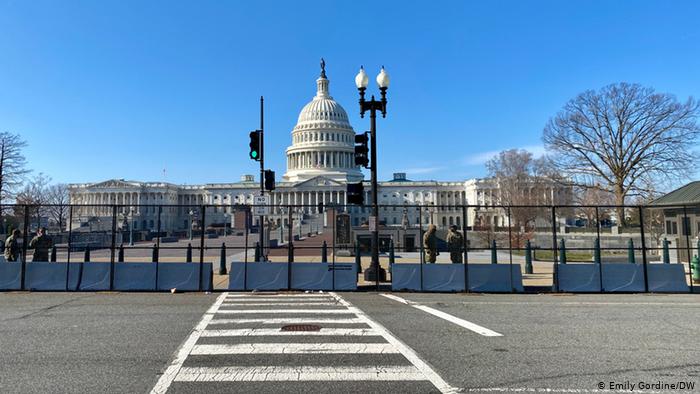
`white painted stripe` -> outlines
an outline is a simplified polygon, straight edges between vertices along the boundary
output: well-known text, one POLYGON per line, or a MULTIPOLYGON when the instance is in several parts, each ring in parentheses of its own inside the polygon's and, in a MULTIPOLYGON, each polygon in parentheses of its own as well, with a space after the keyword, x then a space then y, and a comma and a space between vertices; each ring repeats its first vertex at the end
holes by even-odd
POLYGON ((201 335, 225 298, 228 293, 222 293, 207 311, 188 337, 183 343, 177 351, 174 359, 165 371, 161 376, 156 384, 151 391, 151 394, 161 394, 165 393, 180 370, 185 360, 195 345, 201 335))
POLYGON ((243 298, 247 299, 266 298, 274 298, 272 299, 281 298, 297 297, 302 298, 329 298, 328 294, 308 293, 310 294, 300 293, 291 293, 289 294, 262 294, 258 295, 248 294, 229 294, 227 298, 234 299, 238 299, 243 298))
POLYGON ((372 329, 364 328, 321 328, 320 331, 283 331, 277 328, 266 329, 256 328, 250 329, 236 329, 214 330, 207 330, 202 333, 201 337, 219 337, 242 336, 377 336, 381 335, 372 329))
POLYGON ((349 314, 353 313, 346 309, 255 309, 251 310, 239 309, 234 310, 220 310, 216 313, 223 314, 279 314, 283 313, 294 314, 349 314))
POLYGON ((425 376, 412 365, 406 366, 340 367, 312 366, 290 366, 230 367, 208 368, 197 367, 191 368, 182 368, 175 380, 181 382, 250 382, 309 381, 419 381, 426 380, 425 376))
POLYGON ((517 387, 510 388, 508 387, 493 387, 491 388, 471 388, 463 389, 463 392, 474 392, 483 393, 487 392, 510 393, 619 393, 660 394, 665 392, 663 391, 647 390, 621 390, 599 389, 585 389, 563 388, 539 388, 517 387))
POLYGON ((261 302, 266 301, 273 302, 304 301, 335 301, 332 297, 325 296, 321 297, 257 297, 235 298, 227 298, 225 302, 235 302, 239 303, 252 302, 261 302))
POLYGON ((569 302, 558 302, 554 301, 548 302, 545 301, 541 302, 524 301, 520 302, 516 301, 512 302, 506 301, 464 301, 458 303, 461 305, 518 305, 539 306, 543 305, 550 306, 597 306, 595 305, 608 306, 612 305, 619 306, 665 306, 672 307, 685 306, 700 307, 700 303, 695 303, 683 302, 679 303, 663 302, 599 302, 591 301, 569 302))
POLYGON ((234 306, 237 307, 260 306, 315 306, 337 306, 338 304, 334 302, 305 302, 301 301, 299 302, 281 302, 259 303, 236 303, 226 302, 221 306, 230 307, 234 306))
POLYGON ((450 322, 484 336, 493 337, 499 337, 504 335, 499 333, 457 317, 430 307, 411 302, 397 296, 389 294, 381 294, 382 296, 402 303, 423 311, 450 322))
POLYGON ((398 349, 387 343, 246 343, 244 344, 207 344, 194 346, 190 354, 195 355, 219 355, 242 354, 385 354, 398 353, 398 349))
POLYGON ((351 304, 335 293, 329 293, 334 297, 343 305, 353 312, 370 327, 377 331, 406 358, 442 393, 449 394, 458 393, 459 389, 450 385, 441 377, 425 362, 418 356, 416 352, 396 337, 380 324, 372 319, 361 310, 355 307, 351 304))
POLYGON ((364 320, 357 318, 327 318, 319 317, 315 318, 311 317, 305 318, 293 318, 255 318, 233 319, 214 319, 208 324, 244 324, 251 323, 274 324, 300 324, 323 323, 351 324, 364 323, 364 320))

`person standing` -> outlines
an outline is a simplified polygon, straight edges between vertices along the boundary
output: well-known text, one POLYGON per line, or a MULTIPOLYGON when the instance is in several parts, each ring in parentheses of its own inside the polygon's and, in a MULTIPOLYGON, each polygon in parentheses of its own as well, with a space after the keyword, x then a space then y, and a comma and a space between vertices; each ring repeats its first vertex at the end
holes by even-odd
POLYGON ((425 251, 426 255, 426 259, 428 263, 435 263, 438 254, 437 249, 437 244, 436 227, 434 224, 430 224, 427 231, 423 237, 423 244, 425 251))
POLYGON ((6 261, 10 262, 11 261, 18 261, 20 253, 20 249, 18 239, 21 233, 18 229, 14 229, 11 235, 6 239, 5 243, 5 247, 4 254, 6 261))
POLYGON ((37 231, 37 235, 31 240, 28 246, 34 249, 33 256, 33 262, 49 262, 49 250, 52 246, 52 241, 50 237, 46 234, 46 228, 42 227, 37 231))
POLYGON ((463 238, 461 233, 457 230, 457 226, 453 225, 450 228, 446 238, 448 249, 450 253, 450 258, 452 263, 462 264, 463 238))

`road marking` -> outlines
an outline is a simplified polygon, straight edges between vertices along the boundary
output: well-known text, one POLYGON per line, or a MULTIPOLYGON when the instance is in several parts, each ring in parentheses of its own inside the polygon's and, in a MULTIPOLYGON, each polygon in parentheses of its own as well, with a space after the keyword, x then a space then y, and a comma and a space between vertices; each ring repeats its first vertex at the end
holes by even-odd
POLYGON ((202 333, 201 337, 218 337, 241 336, 377 336, 380 334, 372 329, 362 328, 358 329, 346 328, 322 328, 318 331, 283 331, 277 328, 267 329, 253 328, 251 329, 239 329, 217 330, 207 330, 202 333))
POLYGON ((203 316, 199 323, 195 327, 188 338, 185 340, 178 350, 174 359, 160 378, 152 390, 150 394, 162 394, 166 392, 170 386, 173 380, 180 370, 185 360, 193 348, 210 321, 227 295, 224 291, 216 300, 203 316))
POLYGON ((337 299, 340 304, 345 306, 354 313, 369 326, 378 332, 405 357, 441 392, 446 394, 459 393, 459 389, 450 385, 429 366, 426 362, 421 359, 415 351, 396 337, 383 326, 369 317, 365 312, 354 306, 350 303, 333 292, 330 295, 337 299))
POLYGON ((274 302, 278 301, 282 302, 297 301, 334 301, 333 298, 327 296, 313 297, 262 297, 258 296, 256 297, 230 297, 226 298, 226 302, 258 302, 267 301, 274 302))
POLYGON ((389 366, 357 367, 283 366, 239 367, 202 368, 182 368, 175 381, 220 382, 246 382, 255 381, 259 382, 276 381, 424 381, 425 377, 415 366, 389 366))
POLYGON ((385 297, 423 311, 443 319, 477 333, 483 336, 495 337, 499 337, 504 335, 470 322, 433 308, 409 301, 397 296, 389 294, 381 294, 381 296, 385 297))
POLYGON ((338 304, 334 302, 299 302, 280 302, 260 303, 256 302, 252 303, 226 302, 221 305, 228 307, 234 306, 246 306, 244 307, 253 306, 304 306, 334 306, 338 304))
POLYGON ((352 313, 345 309, 266 309, 256 309, 252 310, 238 309, 233 310, 229 309, 227 310, 219 310, 218 313, 223 314, 281 314, 285 313, 292 314, 350 314, 352 313))
POLYGON ((227 298, 244 298, 251 299, 274 298, 272 299, 280 298, 280 299, 293 297, 304 298, 330 298, 325 294, 316 294, 318 293, 311 294, 297 293, 295 294, 262 294, 258 295, 246 294, 229 294, 227 298))
POLYGON ((516 387, 512 388, 504 387, 495 387, 491 388, 471 388, 463 389, 463 392, 476 392, 480 393, 489 392, 518 393, 620 393, 659 394, 664 393, 664 391, 644 390, 621 390, 599 389, 548 388, 538 388, 516 387))
POLYGON ((190 354, 195 355, 220 355, 243 354, 386 354, 399 353, 396 348, 387 343, 247 343, 234 345, 220 344, 195 345, 190 354))
POLYGON ((465 301, 458 304, 467 305, 526 305, 539 306, 543 305, 554 306, 594 306, 598 305, 607 306, 667 306, 671 307, 686 306, 691 306, 695 307, 700 306, 700 303, 681 303, 659 302, 597 302, 591 301, 569 302, 518 302, 496 301, 465 301))
POLYGON ((354 324, 359 323, 364 323, 364 321, 358 318, 349 318, 341 319, 320 317, 316 318, 311 317, 307 318, 293 318, 257 318, 235 319, 214 319, 210 321, 210 324, 243 324, 252 323, 275 324, 299 324, 322 323, 354 324))

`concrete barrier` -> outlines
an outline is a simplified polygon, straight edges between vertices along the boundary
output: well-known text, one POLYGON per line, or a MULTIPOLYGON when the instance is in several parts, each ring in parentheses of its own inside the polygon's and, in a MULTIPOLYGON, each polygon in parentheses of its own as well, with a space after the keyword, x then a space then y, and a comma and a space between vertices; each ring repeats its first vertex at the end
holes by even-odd
MULTIPOLYGON (((564 292, 601 292, 600 271, 600 265, 593 263, 567 263, 567 264, 557 264, 558 290, 564 292)), ((552 290, 557 290, 555 286, 552 290)))
MULTIPOLYGON (((169 291, 173 288, 183 291, 198 291, 200 284, 200 263, 160 263, 158 266, 158 271, 157 290, 162 291, 169 291)), ((203 291, 211 291, 212 263, 203 263, 202 270, 202 281, 201 285, 203 291)))
POLYGON ((603 292, 645 292, 644 271, 643 264, 639 263, 635 264, 627 263, 602 263, 603 292))
POLYGON ((21 290, 21 263, 15 262, 4 262, 0 264, 0 290, 21 290))
POLYGON ((333 263, 321 263, 295 262, 291 263, 291 287, 288 283, 288 262, 255 262, 247 263, 247 280, 244 284, 245 263, 239 263, 233 262, 231 266, 229 281, 229 290, 285 290, 289 288, 297 290, 357 290, 357 275, 355 263, 336 263, 334 268, 333 263))
POLYGON ((357 278, 356 265, 353 263, 337 263, 334 265, 331 263, 319 263, 295 262, 291 264, 292 269, 291 276, 291 288, 299 290, 357 290, 357 278))
POLYGON ((106 291, 110 289, 110 263, 104 262, 91 262, 81 263, 70 263, 68 275, 69 277, 69 290, 74 291, 106 291))
POLYGON ((128 262, 114 263, 114 290, 121 291, 156 291, 156 263, 128 262))
POLYGON ((26 263, 25 280, 24 288, 33 291, 66 291, 67 267, 67 263, 35 262, 26 263))
POLYGON ((686 278, 687 278, 683 264, 648 264, 647 267, 649 291, 652 292, 689 292, 690 290, 686 278))
POLYGON ((509 265, 511 264, 469 264, 467 268, 469 280, 469 290, 475 292, 524 292, 522 277, 521 266, 518 264, 509 265))
POLYGON ((288 263, 266 262, 237 263, 235 262, 231 264, 229 280, 229 290, 280 290, 288 288, 288 263))
MULTIPOLYGON (((447 292, 465 291, 465 266, 461 264, 423 264, 421 274, 421 264, 393 264, 392 269, 392 290, 398 290, 447 292)), ((511 271, 510 264, 468 264, 469 290, 476 292, 509 292, 514 291, 523 292, 522 277, 519 265, 513 265, 511 271)))

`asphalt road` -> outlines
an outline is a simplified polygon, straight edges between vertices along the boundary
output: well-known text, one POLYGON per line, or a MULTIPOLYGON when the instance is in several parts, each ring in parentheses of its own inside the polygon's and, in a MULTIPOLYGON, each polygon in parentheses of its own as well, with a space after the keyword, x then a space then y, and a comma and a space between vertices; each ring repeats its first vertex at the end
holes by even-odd
POLYGON ((600 392, 598 384, 603 381, 605 391, 611 382, 626 384, 624 392, 700 392, 700 359, 696 340, 700 337, 700 298, 694 295, 485 295, 396 293, 394 300, 376 293, 300 294, 294 297, 242 294, 130 294, 0 293, 0 393, 88 392, 149 393, 155 386, 173 393, 254 392, 258 393, 347 392, 489 392, 600 392), (321 335, 279 336, 277 330, 289 320, 300 321, 320 320, 321 335), (639 381, 654 383, 694 382, 694 390, 639 389, 639 381), (343 381, 359 376, 367 379, 343 381))

